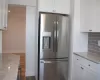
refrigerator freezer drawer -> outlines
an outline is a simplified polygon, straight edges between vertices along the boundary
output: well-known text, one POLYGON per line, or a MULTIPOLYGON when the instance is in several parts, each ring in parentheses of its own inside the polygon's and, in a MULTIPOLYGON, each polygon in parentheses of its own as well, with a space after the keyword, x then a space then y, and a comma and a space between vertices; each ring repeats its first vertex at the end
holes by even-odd
POLYGON ((40 80, 68 80, 68 61, 66 60, 62 61, 64 60, 60 61, 52 61, 44 60, 46 61, 42 60, 40 62, 40 69, 39 76, 40 74, 39 79, 40 80))

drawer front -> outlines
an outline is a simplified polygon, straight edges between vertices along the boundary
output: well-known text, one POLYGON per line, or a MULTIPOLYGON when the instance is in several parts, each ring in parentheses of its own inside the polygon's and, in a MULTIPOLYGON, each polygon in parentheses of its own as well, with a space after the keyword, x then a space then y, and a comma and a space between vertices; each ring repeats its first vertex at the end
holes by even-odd
POLYGON ((100 68, 99 70, 100 66, 100 65, 86 59, 79 56, 75 55, 74 60, 75 58, 75 62, 80 64, 86 67, 91 69, 91 70, 96 72, 97 74, 99 72, 100 74, 100 68))
POLYGON ((88 65, 88 61, 83 58, 79 56, 75 55, 75 59, 76 63, 78 63, 82 65, 87 66, 88 65))
POLYGON ((88 65, 87 65, 89 68, 97 73, 99 72, 100 74, 100 68, 99 70, 100 66, 99 68, 100 65, 95 63, 91 61, 86 60, 88 61, 88 65))
POLYGON ((74 59, 76 63, 81 63, 82 59, 82 58, 76 55, 75 54, 74 59))

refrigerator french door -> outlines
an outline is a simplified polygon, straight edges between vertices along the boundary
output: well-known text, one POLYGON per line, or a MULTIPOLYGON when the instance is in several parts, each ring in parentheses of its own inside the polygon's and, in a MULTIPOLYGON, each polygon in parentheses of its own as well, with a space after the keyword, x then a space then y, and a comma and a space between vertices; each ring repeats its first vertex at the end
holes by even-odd
POLYGON ((55 14, 41 13, 40 14, 40 18, 39 35, 39 80, 68 80, 68 60, 69 44, 69 20, 68 16, 55 14))

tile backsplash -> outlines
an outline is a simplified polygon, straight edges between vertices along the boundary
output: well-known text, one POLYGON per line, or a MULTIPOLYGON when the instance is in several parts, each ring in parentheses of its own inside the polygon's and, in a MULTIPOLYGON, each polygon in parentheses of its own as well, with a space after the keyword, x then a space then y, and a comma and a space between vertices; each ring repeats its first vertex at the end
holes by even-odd
POLYGON ((100 54, 100 46, 98 46, 98 40, 100 40, 100 33, 89 33, 88 36, 88 51, 91 53, 100 54))

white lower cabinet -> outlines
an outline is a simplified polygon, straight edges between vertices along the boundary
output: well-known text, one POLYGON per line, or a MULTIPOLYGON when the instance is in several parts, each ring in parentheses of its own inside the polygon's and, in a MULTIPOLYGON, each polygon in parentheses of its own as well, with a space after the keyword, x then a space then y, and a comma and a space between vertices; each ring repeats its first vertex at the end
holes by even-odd
POLYGON ((98 80, 98 76, 97 75, 99 74, 97 74, 90 69, 85 67, 83 67, 83 80, 98 80))
POLYGON ((73 75, 73 80, 83 80, 82 77, 83 77, 82 74, 82 69, 81 69, 79 64, 74 64, 74 68, 73 75), (80 73, 81 73, 81 74, 80 75, 80 73))
MULTIPOLYGON (((96 72, 92 71, 92 69, 87 67, 83 64, 82 64, 81 60, 80 62, 75 60, 76 58, 74 60, 73 73, 73 75, 72 80, 100 80, 98 74, 96 72)), ((80 58, 81 58, 81 57, 80 56, 80 58)))

